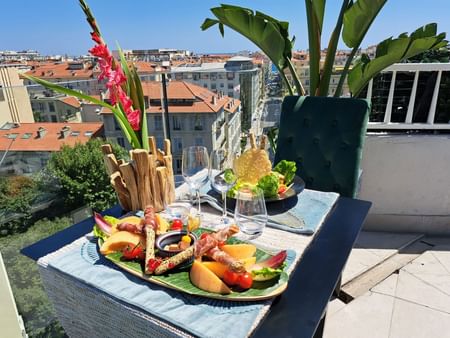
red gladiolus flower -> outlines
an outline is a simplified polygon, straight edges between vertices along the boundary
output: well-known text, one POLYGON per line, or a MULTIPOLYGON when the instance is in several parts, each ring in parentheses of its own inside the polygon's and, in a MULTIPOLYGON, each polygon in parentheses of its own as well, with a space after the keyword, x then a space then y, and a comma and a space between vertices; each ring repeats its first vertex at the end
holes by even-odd
POLYGON ((113 62, 112 61, 112 56, 109 51, 106 45, 104 44, 98 44, 89 50, 90 53, 95 56, 103 59, 109 63, 113 62))
POLYGON ((103 44, 103 42, 101 38, 98 34, 99 33, 94 32, 90 32, 92 40, 96 42, 98 44, 103 44))
POLYGON ((140 130, 140 111, 138 110, 131 110, 125 113, 129 122, 133 130, 137 131, 140 130))
POLYGON ((108 75, 108 83, 105 85, 109 88, 111 88, 114 86, 119 86, 126 81, 126 78, 121 68, 119 67, 118 67, 114 70, 110 70, 109 74, 108 75))

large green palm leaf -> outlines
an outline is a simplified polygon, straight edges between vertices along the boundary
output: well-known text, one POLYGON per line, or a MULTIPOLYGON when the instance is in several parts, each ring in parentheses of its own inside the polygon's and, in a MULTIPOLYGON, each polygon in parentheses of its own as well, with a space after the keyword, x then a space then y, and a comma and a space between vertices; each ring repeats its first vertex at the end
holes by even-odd
POLYGON ((391 65, 431 49, 436 49, 446 45, 445 32, 436 36, 437 24, 431 23, 418 29, 409 36, 405 33, 401 34, 397 39, 390 38, 383 41, 377 46, 376 55, 374 59, 370 59, 367 55, 363 54, 355 63, 348 76, 348 84, 353 95, 357 96, 367 83, 380 72, 391 65))
MULTIPOLYGON (((277 20, 263 13, 246 8, 228 5, 222 5, 219 7, 211 8, 211 12, 215 15, 217 19, 213 19, 207 18, 201 26, 203 31, 217 24, 218 24, 221 34, 224 35, 223 26, 227 26, 244 36, 258 46, 276 66, 280 71, 280 73, 284 73, 284 69, 288 67, 291 59, 294 38, 290 40, 288 29, 289 23, 277 20)), ((294 81, 299 79, 293 73, 294 81)))

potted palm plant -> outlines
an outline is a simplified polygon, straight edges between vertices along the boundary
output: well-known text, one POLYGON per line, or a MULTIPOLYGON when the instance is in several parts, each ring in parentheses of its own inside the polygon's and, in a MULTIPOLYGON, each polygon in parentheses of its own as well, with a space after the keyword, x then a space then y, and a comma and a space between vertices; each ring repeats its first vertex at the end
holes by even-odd
POLYGON ((335 191, 344 196, 353 197, 357 194, 362 152, 370 107, 370 103, 362 99, 340 97, 346 80, 352 96, 358 97, 370 80, 388 66, 426 51, 437 49, 446 45, 445 33, 437 34, 437 26, 434 22, 421 27, 410 34, 404 33, 395 38, 388 38, 378 44, 373 59, 363 53, 356 59, 360 46, 366 34, 387 0, 343 0, 334 28, 329 39, 325 61, 321 67, 321 42, 326 0, 305 0, 309 46, 309 96, 305 96, 305 91, 292 62, 292 51, 295 38, 289 35, 289 23, 251 9, 228 5, 210 8, 216 18, 206 18, 201 27, 204 31, 217 24, 223 37, 225 26, 234 30, 255 43, 267 56, 277 68, 290 94, 284 98, 281 112, 279 132, 272 133, 271 145, 275 153, 275 163, 283 159, 295 161, 297 166, 297 174, 305 180, 307 188, 325 191, 335 191), (351 50, 342 71, 333 97, 327 97, 334 68, 335 58, 338 42, 341 38, 351 50), (292 84, 288 79, 286 74, 291 74, 292 84))

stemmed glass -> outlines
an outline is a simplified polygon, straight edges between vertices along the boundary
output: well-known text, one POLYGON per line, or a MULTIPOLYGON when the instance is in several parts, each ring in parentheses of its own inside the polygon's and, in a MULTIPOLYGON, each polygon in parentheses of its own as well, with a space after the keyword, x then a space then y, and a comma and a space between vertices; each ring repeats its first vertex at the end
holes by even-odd
POLYGON ((191 146, 183 149, 182 158, 182 174, 184 179, 190 188, 191 190, 195 190, 197 195, 198 203, 198 213, 200 214, 201 209, 200 206, 200 193, 199 189, 207 182, 208 178, 209 157, 208 155, 207 148, 203 146, 191 146))
POLYGON ((244 186, 237 190, 236 195, 235 217, 235 221, 244 237, 243 239, 253 239, 261 235, 267 222, 268 218, 263 192, 260 188, 248 186, 244 186))
POLYGON ((220 192, 222 196, 223 206, 223 212, 221 221, 224 225, 229 223, 227 216, 226 199, 226 195, 228 191, 233 187, 236 182, 237 178, 232 169, 230 168, 232 167, 231 163, 232 159, 228 156, 228 152, 222 149, 212 150, 210 158, 209 177, 211 183, 214 188, 220 192))

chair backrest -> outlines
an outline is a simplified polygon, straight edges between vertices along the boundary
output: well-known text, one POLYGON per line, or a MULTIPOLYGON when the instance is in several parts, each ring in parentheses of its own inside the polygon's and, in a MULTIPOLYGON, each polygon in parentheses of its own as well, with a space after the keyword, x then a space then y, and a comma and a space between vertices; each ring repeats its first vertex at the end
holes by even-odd
POLYGON ((370 108, 368 100, 349 98, 313 97, 286 96, 284 100, 282 106, 278 139, 275 157, 275 164, 284 159, 297 162, 297 175, 303 178, 307 188, 316 190, 337 192, 346 197, 355 197, 357 190, 360 164, 370 108))

